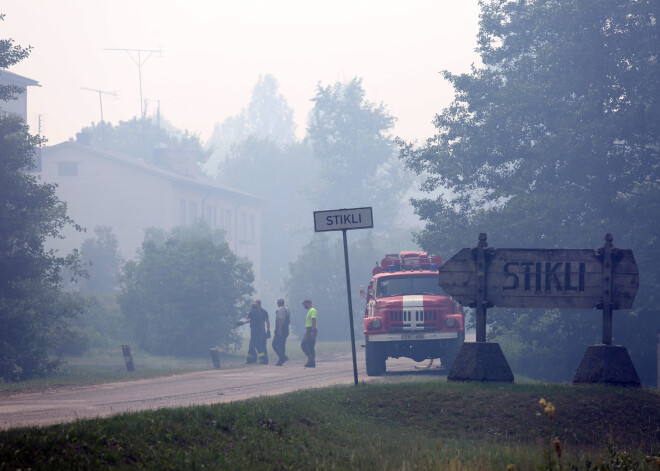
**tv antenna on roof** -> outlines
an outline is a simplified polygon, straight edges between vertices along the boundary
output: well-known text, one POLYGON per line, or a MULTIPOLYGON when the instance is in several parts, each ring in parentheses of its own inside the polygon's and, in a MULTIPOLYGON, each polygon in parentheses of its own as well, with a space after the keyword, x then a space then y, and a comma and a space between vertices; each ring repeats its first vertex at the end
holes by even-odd
POLYGON ((94 89, 83 87, 80 89, 96 92, 99 94, 100 111, 101 117, 101 124, 103 125, 104 120, 103 116, 102 95, 103 94, 112 95, 110 96, 116 97, 118 92, 114 91, 106 91, 95 89, 94 89))
POLYGON ((125 51, 138 67, 139 77, 140 105, 140 117, 144 118, 142 91, 142 86, 141 69, 142 67, 154 53, 158 53, 158 57, 162 57, 162 46, 159 46, 159 50, 133 49, 120 49, 122 48, 116 49, 113 48, 109 49, 105 49, 103 50, 116 51, 125 51), (147 54, 146 57, 142 58, 143 53, 147 54))
POLYGON ((110 95, 116 97, 118 92, 114 91, 106 91, 94 89, 83 87, 80 89, 96 92, 99 94, 100 111, 101 119, 101 125, 102 141, 105 146, 104 125, 103 111, 102 100, 102 95, 105 94, 110 95))

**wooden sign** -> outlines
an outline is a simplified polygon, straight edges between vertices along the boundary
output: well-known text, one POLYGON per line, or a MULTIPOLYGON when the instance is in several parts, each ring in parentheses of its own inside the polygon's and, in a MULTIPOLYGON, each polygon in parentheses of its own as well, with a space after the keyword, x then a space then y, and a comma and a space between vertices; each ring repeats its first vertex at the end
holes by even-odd
MULTIPOLYGON (((495 249, 485 248, 485 292, 482 297, 491 306, 506 307, 580 309, 602 308, 605 292, 611 284, 611 297, 612 309, 630 309, 638 288, 639 273, 632 250, 612 248, 611 281, 603 268, 603 255, 591 249, 495 249)), ((464 248, 439 269, 439 285, 460 303, 467 306, 476 302, 478 288, 475 249, 464 248)))

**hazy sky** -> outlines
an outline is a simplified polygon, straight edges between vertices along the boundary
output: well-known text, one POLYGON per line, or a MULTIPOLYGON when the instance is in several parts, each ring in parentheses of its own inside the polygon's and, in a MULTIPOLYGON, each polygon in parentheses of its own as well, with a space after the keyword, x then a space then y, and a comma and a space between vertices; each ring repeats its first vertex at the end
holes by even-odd
POLYGON ((142 91, 148 114, 154 114, 159 102, 162 115, 177 127, 197 133, 206 141, 216 124, 242 111, 260 74, 273 74, 295 115, 298 137, 304 136, 307 116, 317 84, 327 85, 360 76, 369 101, 385 104, 398 121, 394 132, 403 138, 423 140, 433 135, 432 117, 452 100, 452 90, 438 71, 467 72, 478 59, 474 51, 478 26, 479 0, 190 0, 2 0, 0 12, 7 14, 0 24, 0 38, 13 38, 16 44, 33 47, 30 57, 9 70, 38 81, 42 87, 30 87, 28 97, 28 122, 35 133, 41 114, 42 132, 53 145, 72 137, 84 126, 100 121, 99 93, 81 87, 117 93, 117 97, 101 93, 104 120, 114 123, 140 115, 138 54, 104 49, 162 49, 162 55, 141 53, 142 91))

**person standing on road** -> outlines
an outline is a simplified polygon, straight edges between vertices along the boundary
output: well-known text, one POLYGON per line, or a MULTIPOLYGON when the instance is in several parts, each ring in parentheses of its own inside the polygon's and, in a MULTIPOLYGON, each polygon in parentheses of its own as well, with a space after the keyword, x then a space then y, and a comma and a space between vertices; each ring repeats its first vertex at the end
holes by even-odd
POLYGON ((256 302, 251 305, 251 311, 243 321, 239 321, 239 325, 250 323, 250 340, 246 362, 248 364, 256 363, 258 361, 263 364, 267 364, 268 360, 266 348, 266 336, 265 323, 267 315, 265 319, 261 310, 256 302))
POLYGON ((270 338, 270 331, 271 333, 269 318, 268 312, 264 309, 262 307, 261 300, 257 299, 255 301, 265 320, 266 332, 267 335, 266 338, 270 338))
POLYGON ((265 324, 265 336, 263 342, 263 355, 261 358, 263 364, 268 364, 268 354, 267 349, 266 340, 271 338, 271 332, 268 312, 262 307, 261 300, 257 299, 255 301, 264 320, 265 324))
POLYGON ((305 326, 305 333, 301 343, 301 347, 308 359, 308 360, 304 367, 315 368, 315 345, 317 333, 317 313, 316 309, 312 307, 312 303, 311 299, 305 299, 302 304, 307 311, 305 326))
POLYGON ((278 356, 277 366, 282 366, 288 359, 285 353, 286 341, 289 334, 290 313, 288 308, 284 304, 284 299, 280 298, 277 301, 277 308, 275 322, 276 322, 275 331, 272 343, 272 348, 278 356))

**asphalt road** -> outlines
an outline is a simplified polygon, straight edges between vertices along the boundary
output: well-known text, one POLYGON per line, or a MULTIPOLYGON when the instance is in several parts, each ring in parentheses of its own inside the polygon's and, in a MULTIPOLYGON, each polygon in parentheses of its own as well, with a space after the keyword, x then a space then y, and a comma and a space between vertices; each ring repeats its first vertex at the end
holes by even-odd
MULTIPOLYGON (((303 368, 303 360, 291 360, 281 367, 273 365, 247 365, 242 368, 211 370, 152 379, 110 383, 100 385, 15 394, 0 397, 0 429, 24 426, 39 426, 73 421, 77 419, 109 416, 117 413, 234 401, 259 396, 280 394, 297 390, 344 384, 349 385, 355 384, 352 357, 350 352, 326 358, 317 355, 317 367, 313 369, 303 368)), ((427 369, 428 363, 415 363, 409 359, 387 360, 388 373, 381 377, 368 377, 364 369, 364 353, 360 348, 357 353, 358 377, 359 382, 381 382, 446 380, 446 371, 433 366, 427 369)))

